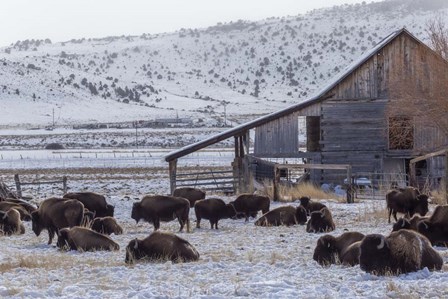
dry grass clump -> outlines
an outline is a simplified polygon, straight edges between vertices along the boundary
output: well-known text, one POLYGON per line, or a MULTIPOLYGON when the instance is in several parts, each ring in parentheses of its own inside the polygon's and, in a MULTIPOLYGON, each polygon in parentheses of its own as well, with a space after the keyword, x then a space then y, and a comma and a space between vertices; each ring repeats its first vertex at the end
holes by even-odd
MULTIPOLYGON (((284 202, 289 202, 294 201, 304 196, 309 196, 312 200, 321 199, 328 199, 345 200, 345 198, 339 196, 334 193, 330 192, 331 193, 325 192, 317 186, 309 182, 305 182, 298 185, 293 185, 289 186, 285 185, 279 185, 279 192, 280 196, 279 201, 284 202)), ((274 198, 273 182, 269 180, 264 180, 261 188, 257 191, 260 195, 264 195, 270 198, 274 198)))

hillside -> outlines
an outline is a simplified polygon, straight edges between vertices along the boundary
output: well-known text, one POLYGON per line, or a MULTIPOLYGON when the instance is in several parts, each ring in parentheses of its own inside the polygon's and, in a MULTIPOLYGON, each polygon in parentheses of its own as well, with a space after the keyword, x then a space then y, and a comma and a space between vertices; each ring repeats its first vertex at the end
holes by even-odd
POLYGON ((99 39, 82 39, 53 44, 50 40, 24 40, 0 49, 0 109, 2 113, 0 126, 35 126, 50 124, 54 111, 57 125, 66 125, 93 122, 127 121, 168 117, 188 117, 212 125, 223 124, 225 115, 232 124, 285 107, 307 98, 351 62, 394 30, 404 27, 426 42, 425 23, 435 15, 448 13, 448 2, 439 0, 393 0, 369 4, 336 6, 328 9, 313 10, 303 15, 274 18, 253 22, 238 21, 202 29, 182 29, 177 32, 152 35, 108 37, 99 39))

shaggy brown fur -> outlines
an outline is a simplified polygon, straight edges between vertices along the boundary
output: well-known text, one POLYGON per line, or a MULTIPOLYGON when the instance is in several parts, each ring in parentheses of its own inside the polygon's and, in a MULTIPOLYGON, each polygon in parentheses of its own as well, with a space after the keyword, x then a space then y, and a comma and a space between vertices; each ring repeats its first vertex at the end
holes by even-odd
POLYGON ((330 235, 326 235, 319 238, 313 254, 313 259, 317 261, 321 265, 325 266, 330 264, 343 263, 350 265, 357 264, 356 259, 356 252, 352 252, 348 253, 348 251, 352 251, 356 249, 349 247, 354 243, 360 241, 364 238, 364 234, 357 232, 347 232, 337 237, 330 235))
POLYGON ((117 222, 115 218, 111 217, 107 216, 109 217, 95 218, 92 223, 91 228, 91 229, 102 234, 109 235, 113 233, 116 235, 119 235, 123 233, 123 229, 121 227, 117 222))
POLYGON ((284 207, 279 207, 268 212, 260 217, 255 223, 256 226, 279 226, 283 225, 286 226, 290 226, 298 224, 305 224, 307 220, 306 212, 303 207, 283 206, 284 207))
POLYGON ((174 190, 173 195, 175 197, 179 197, 186 198, 190 203, 190 208, 194 207, 196 201, 200 200, 205 199, 206 195, 207 194, 203 191, 199 189, 190 187, 181 187, 183 188, 178 188, 174 190))
POLYGON ((90 211, 95 213, 95 217, 102 217, 109 216, 113 217, 114 213, 114 206, 107 203, 104 196, 93 192, 77 192, 75 193, 68 193, 63 196, 65 198, 77 199, 79 201, 83 203, 84 207, 90 211))
POLYGON ((57 246, 62 249, 74 250, 83 251, 92 251, 103 250, 110 251, 119 250, 119 245, 107 236, 104 235, 90 229, 82 227, 74 227, 72 228, 64 228, 59 231, 58 235, 57 246))
POLYGON ((318 211, 311 212, 311 216, 307 224, 306 232, 313 233, 326 232, 333 231, 335 228, 335 224, 334 224, 330 210, 326 207, 318 211))
POLYGON ((25 228, 20 218, 20 214, 16 209, 12 208, 6 212, 2 211, 0 211, 0 223, 2 230, 5 235, 20 234, 24 234, 25 232, 25 228))

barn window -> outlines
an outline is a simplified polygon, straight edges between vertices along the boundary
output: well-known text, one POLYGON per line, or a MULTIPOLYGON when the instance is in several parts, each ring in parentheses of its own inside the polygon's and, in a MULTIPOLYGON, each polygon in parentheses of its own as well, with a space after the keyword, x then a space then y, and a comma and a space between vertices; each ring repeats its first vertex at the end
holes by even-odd
POLYGON ((320 123, 320 117, 318 116, 308 116, 306 117, 307 145, 307 151, 310 152, 316 152, 320 151, 320 130, 321 132, 320 123))
POLYGON ((406 116, 397 116, 389 118, 388 126, 389 144, 389 150, 412 150, 414 146, 414 128, 413 123, 411 118, 406 116))

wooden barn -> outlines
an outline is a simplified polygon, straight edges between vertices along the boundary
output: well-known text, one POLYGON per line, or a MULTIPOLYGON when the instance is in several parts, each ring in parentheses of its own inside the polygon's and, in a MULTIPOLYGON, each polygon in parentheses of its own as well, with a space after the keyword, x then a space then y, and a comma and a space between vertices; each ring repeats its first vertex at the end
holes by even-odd
MULTIPOLYGON (((448 63, 404 28, 391 34, 349 66, 324 87, 314 96, 297 104, 254 120, 168 154, 165 158, 168 163, 172 190, 180 185, 177 175, 177 161, 182 157, 226 139, 234 138, 235 158, 232 164, 233 174, 239 192, 252 191, 250 180, 258 178, 257 173, 261 168, 274 170, 274 166, 264 161, 274 158, 302 158, 304 163, 309 166, 307 172, 311 180, 317 184, 326 183, 342 184, 347 177, 346 166, 349 165, 349 176, 366 177, 380 176, 387 173, 408 176, 411 159, 448 147, 448 139, 445 132, 436 124, 431 124, 425 111, 431 107, 420 105, 418 101, 429 101, 422 96, 433 95, 440 86, 433 82, 442 80, 447 85, 446 76, 440 75, 440 71, 448 74, 448 63), (306 128, 306 146, 299 148, 299 123, 306 128)), ((444 164, 437 159, 432 162, 422 160, 415 164, 417 176, 443 172, 444 164)))

